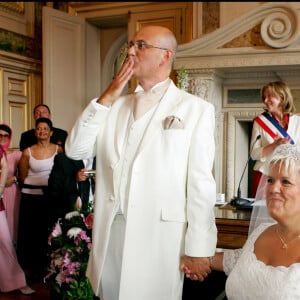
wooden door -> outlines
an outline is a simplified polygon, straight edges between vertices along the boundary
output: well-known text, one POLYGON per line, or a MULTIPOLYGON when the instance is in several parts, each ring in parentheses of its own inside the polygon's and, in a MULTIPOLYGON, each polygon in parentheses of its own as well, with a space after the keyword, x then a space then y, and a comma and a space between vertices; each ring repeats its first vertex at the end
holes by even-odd
POLYGON ((85 84, 86 80, 85 71, 85 22, 83 18, 75 16, 47 7, 43 7, 43 103, 47 104, 51 111, 52 119, 54 126, 70 131, 76 119, 83 109, 85 105, 85 84))

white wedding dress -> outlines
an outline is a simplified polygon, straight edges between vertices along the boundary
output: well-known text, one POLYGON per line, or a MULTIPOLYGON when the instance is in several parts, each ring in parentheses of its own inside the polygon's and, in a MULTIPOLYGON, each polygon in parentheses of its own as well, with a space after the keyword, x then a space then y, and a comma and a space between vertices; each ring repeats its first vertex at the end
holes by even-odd
POLYGON ((257 259, 254 253, 254 243, 258 236, 268 227, 273 224, 268 223, 263 223, 256 228, 250 236, 242 249, 230 250, 225 250, 223 262, 224 271, 228 277, 226 283, 226 295, 229 300, 286 300, 300 299, 300 263, 295 263, 288 267, 281 266, 277 267, 266 265, 257 259))

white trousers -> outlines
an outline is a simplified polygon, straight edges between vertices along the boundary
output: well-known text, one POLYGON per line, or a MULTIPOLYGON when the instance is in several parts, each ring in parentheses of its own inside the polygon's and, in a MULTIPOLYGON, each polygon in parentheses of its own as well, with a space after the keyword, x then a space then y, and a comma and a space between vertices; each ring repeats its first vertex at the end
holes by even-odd
POLYGON ((123 248, 124 241, 125 227, 126 223, 123 215, 116 215, 116 216, 112 225, 111 230, 110 238, 108 247, 107 254, 104 264, 102 278, 100 284, 100 300, 119 300, 119 295, 120 281, 122 260, 123 248))

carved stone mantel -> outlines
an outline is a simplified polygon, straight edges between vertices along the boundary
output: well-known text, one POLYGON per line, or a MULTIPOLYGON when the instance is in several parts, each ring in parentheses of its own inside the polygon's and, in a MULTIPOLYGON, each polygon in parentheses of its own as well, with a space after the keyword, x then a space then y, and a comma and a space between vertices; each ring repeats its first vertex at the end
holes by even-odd
MULTIPOLYGON (((226 199, 229 200, 235 195, 242 171, 247 160, 249 148, 248 138, 243 131, 243 122, 251 122, 255 116, 262 112, 262 104, 242 104, 238 106, 226 105, 226 90, 231 87, 249 89, 254 88, 259 89, 269 81, 284 80, 294 89, 299 89, 300 63, 300 3, 288 2, 272 2, 260 6, 245 14, 217 30, 178 47, 177 58, 174 65, 175 70, 179 70, 183 65, 187 70, 189 81, 189 91, 214 104, 216 112, 216 128, 215 132, 216 154, 214 170, 217 186, 217 192, 226 193, 226 199), (259 28, 261 44, 256 45, 249 37, 254 29, 259 28)), ((246 177, 241 188, 244 195, 247 190, 246 177)))
POLYGON ((251 67, 296 65, 300 65, 299 49, 300 31, 299 4, 295 4, 291 2, 277 3, 273 2, 260 6, 210 34, 205 35, 186 44, 182 44, 178 47, 177 58, 175 65, 175 69, 183 65, 188 69, 218 68, 251 67), (260 34, 264 44, 259 46, 253 45, 249 46, 249 42, 243 34, 258 25, 260 25, 260 34), (240 37, 239 47, 235 47, 235 44, 230 42, 240 37))

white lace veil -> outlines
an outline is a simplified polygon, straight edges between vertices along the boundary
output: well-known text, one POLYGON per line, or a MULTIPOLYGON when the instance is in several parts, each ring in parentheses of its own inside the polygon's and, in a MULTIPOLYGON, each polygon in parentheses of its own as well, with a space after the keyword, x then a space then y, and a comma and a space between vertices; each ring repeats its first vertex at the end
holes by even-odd
POLYGON ((261 223, 274 223, 276 222, 270 215, 269 217, 268 211, 266 206, 265 189, 267 181, 267 176, 263 174, 262 174, 257 190, 254 204, 252 209, 249 228, 248 235, 250 235, 254 229, 258 227, 261 223))
POLYGON ((254 204, 252 210, 248 234, 250 235, 255 228, 262 223, 273 223, 277 222, 269 215, 266 205, 265 189, 267 182, 267 176, 269 169, 270 163, 278 162, 284 162, 288 168, 292 166, 296 166, 300 169, 300 145, 284 144, 277 147, 264 164, 262 168, 262 174, 259 185, 257 190, 254 204))

